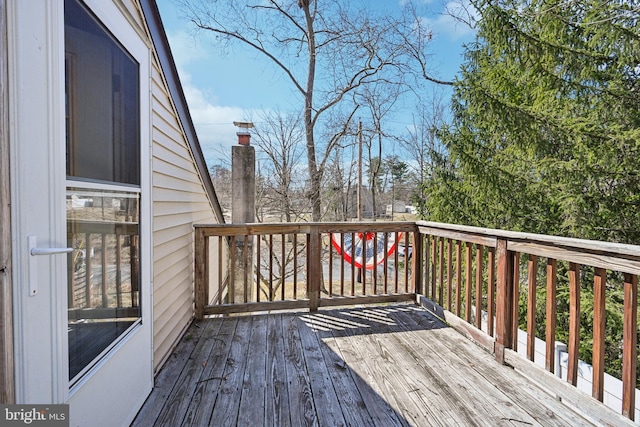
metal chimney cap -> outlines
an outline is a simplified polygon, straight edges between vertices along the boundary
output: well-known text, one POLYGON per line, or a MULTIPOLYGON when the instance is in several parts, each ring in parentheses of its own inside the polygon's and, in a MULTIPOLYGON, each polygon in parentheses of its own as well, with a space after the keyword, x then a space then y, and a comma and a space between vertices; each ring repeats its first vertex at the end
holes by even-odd
POLYGON ((251 122, 240 122, 234 121, 233 123, 236 127, 248 129, 254 127, 254 124, 251 122))

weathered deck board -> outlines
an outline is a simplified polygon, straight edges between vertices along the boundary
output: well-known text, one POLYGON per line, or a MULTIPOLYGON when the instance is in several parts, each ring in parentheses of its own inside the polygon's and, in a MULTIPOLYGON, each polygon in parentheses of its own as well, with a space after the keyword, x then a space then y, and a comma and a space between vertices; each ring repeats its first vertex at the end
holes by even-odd
POLYGON ((236 319, 223 319, 218 334, 214 337, 209 337, 215 341, 214 347, 209 355, 192 355, 202 363, 206 363, 206 368, 202 376, 195 385, 195 391, 186 415, 182 423, 183 426, 200 425, 208 425, 215 402, 223 379, 224 371, 236 329, 237 323, 236 319))
POLYGON ((264 412, 265 404, 265 394, 267 378, 266 375, 266 359, 264 355, 267 339, 267 316, 255 316, 253 321, 249 343, 249 350, 247 354, 247 362, 242 387, 243 387, 238 415, 238 425, 257 426, 263 425, 265 418, 265 413, 260 414, 260 407, 264 412))
POLYGON ((288 392, 288 380, 286 375, 284 351, 282 316, 268 316, 268 335, 266 361, 266 376, 267 380, 265 396, 265 425, 270 426, 278 426, 287 427, 291 426, 288 392))
POLYGON ((384 306, 323 310, 313 313, 286 313, 218 318, 201 321, 188 332, 190 340, 185 339, 158 375, 155 388, 133 425, 138 426, 236 426, 372 426, 508 426, 521 425, 544 426, 570 425, 587 426, 591 424, 510 368, 497 363, 493 357, 427 312, 411 304, 395 304, 384 306))
MULTIPOLYGON (((214 407, 211 416, 210 421, 217 425, 225 426, 238 425, 238 416, 246 367, 252 321, 252 317, 238 317, 237 320, 236 332, 233 336, 231 345, 214 407)), ((255 419, 258 422, 263 419, 262 407, 258 408, 254 407, 253 410, 257 412, 255 419)))
POLYGON ((288 383, 288 397, 289 401, 291 422, 293 426, 318 426, 317 416, 312 394, 310 380, 306 369, 304 357, 299 335, 298 324, 295 317, 285 316, 282 318, 284 338, 285 368, 287 373, 288 383))

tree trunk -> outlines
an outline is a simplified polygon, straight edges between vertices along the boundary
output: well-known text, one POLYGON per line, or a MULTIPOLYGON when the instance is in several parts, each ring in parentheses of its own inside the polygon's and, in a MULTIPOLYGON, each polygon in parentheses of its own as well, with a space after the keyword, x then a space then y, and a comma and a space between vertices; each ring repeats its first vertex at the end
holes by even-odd
POLYGON ((306 134, 306 144, 310 181, 309 197, 311 202, 312 212, 312 221, 320 221, 321 217, 321 204, 320 195, 322 171, 318 171, 315 149, 314 133, 313 112, 313 95, 316 66, 316 56, 315 33, 313 21, 310 11, 309 2, 300 2, 304 11, 307 27, 307 31, 309 54, 309 58, 307 82, 305 95, 304 122, 306 134))

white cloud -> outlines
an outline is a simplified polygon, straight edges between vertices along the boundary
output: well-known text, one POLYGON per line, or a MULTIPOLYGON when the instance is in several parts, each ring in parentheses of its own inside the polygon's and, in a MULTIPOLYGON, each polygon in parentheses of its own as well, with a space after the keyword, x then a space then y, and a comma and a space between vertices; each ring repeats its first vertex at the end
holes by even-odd
POLYGON ((202 66, 194 63, 207 59, 209 55, 206 49, 201 46, 194 37, 185 32, 177 32, 169 35, 171 48, 185 96, 204 156, 209 166, 222 162, 230 162, 231 146, 237 143, 236 129, 233 124, 234 121, 242 121, 256 112, 249 111, 237 106, 227 106, 217 105, 217 97, 194 84, 191 75, 187 70, 191 66, 202 66))
POLYGON ((436 37, 444 36, 453 41, 457 41, 466 38, 470 37, 475 34, 475 30, 464 22, 474 22, 478 17, 476 9, 470 4, 468 0, 462 0, 460 1, 452 1, 446 4, 441 14, 434 19, 430 18, 422 18, 427 27, 432 29, 436 37))
POLYGON ((183 66, 200 59, 205 59, 209 56, 206 48, 203 48, 195 36, 181 30, 181 31, 172 32, 167 34, 174 59, 178 67, 183 66))

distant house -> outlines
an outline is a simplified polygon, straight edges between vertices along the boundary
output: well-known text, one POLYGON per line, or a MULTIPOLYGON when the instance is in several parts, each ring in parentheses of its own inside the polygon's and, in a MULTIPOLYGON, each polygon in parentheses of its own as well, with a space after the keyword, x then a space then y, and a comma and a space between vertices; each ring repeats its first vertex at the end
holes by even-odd
POLYGON ((128 426, 152 389, 155 374, 193 317, 193 224, 223 222, 223 217, 202 155, 155 2, 151 0, 0 0, 0 115, 0 309, 2 313, 0 328, 0 397, 3 402, 30 404, 69 403, 72 426, 128 426))

